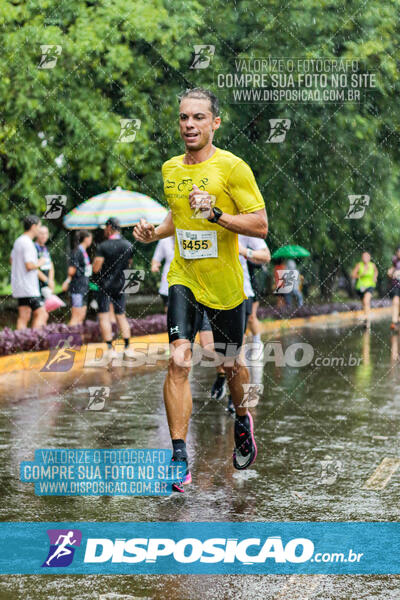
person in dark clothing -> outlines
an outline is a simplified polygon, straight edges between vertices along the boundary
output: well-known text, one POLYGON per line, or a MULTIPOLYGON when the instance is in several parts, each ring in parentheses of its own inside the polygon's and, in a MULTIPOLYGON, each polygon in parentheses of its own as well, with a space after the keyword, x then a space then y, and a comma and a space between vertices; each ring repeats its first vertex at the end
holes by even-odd
POLYGON ((62 285, 62 290, 65 291, 69 290, 71 297, 71 304, 72 302, 70 325, 82 324, 86 317, 87 305, 87 298, 89 286, 89 278, 92 273, 92 266, 87 251, 92 243, 92 234, 86 230, 81 230, 78 235, 78 247, 71 253, 69 264, 67 278, 62 285))
POLYGON ((110 302, 113 306, 118 327, 124 340, 124 357, 131 358, 133 354, 129 349, 130 327, 125 314, 125 306, 126 302, 124 290, 126 282, 124 270, 128 269, 132 261, 133 247, 121 234, 121 229, 119 220, 113 217, 107 220, 104 233, 106 239, 97 247, 96 254, 93 265, 93 272, 98 274, 97 284, 99 289, 98 293, 99 319, 102 336, 108 347, 107 354, 108 359, 116 358, 116 353, 112 345, 112 326, 110 316, 110 302))

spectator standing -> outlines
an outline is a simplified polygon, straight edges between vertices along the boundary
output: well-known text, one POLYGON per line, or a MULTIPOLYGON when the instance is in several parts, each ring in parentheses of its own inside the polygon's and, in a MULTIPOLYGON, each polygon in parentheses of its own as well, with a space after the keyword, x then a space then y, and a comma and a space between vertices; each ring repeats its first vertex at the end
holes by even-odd
POLYGON ((131 263, 133 254, 133 245, 121 235, 121 227, 118 219, 112 217, 107 220, 104 233, 106 239, 97 247, 96 255, 93 265, 93 272, 99 274, 97 282, 98 288, 99 321, 103 340, 107 343, 107 358, 112 359, 118 357, 112 345, 112 326, 110 316, 110 303, 114 308, 116 321, 124 341, 124 358, 132 358, 135 354, 129 350, 130 328, 125 312, 126 300, 124 291, 125 283, 125 277, 124 270, 128 269, 131 263))
MULTIPOLYGON (((40 292, 43 299, 45 301, 46 288, 52 292, 54 292, 54 266, 48 249, 46 245, 49 237, 49 233, 48 226, 40 226, 35 244, 39 259, 44 257, 47 261, 39 268, 38 273, 40 292)), ((48 314, 46 310, 46 323, 48 319, 48 314)))
POLYGON ((87 298, 89 286, 89 278, 92 273, 92 266, 87 251, 93 242, 92 234, 86 230, 81 230, 78 235, 78 247, 72 252, 69 263, 67 278, 62 285, 63 292, 70 290, 72 308, 71 309, 71 317, 69 325, 75 325, 82 324, 85 319, 87 310, 87 298))
POLYGON ((35 245, 33 241, 38 234, 41 223, 39 217, 32 215, 24 217, 24 233, 18 237, 13 246, 11 257, 11 278, 12 294, 18 301, 18 310, 17 329, 23 329, 27 327, 33 314, 32 328, 37 329, 43 326, 46 322, 47 318, 47 314, 44 307, 44 302, 40 293, 38 271, 46 262, 46 258, 43 257, 39 259, 35 245))

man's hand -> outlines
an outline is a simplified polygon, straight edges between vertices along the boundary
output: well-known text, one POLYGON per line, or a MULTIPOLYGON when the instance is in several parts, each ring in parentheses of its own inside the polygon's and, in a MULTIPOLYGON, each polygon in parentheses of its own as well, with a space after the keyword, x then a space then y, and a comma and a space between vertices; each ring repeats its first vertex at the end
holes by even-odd
POLYGON ((209 193, 205 191, 200 190, 194 183, 193 188, 189 194, 189 201, 191 209, 197 211, 201 214, 203 212, 208 214, 204 218, 208 218, 213 216, 212 212, 211 197, 209 193))
POLYGON ((134 239, 143 243, 148 243, 156 241, 155 227, 144 219, 141 219, 139 223, 134 227, 133 233, 134 239))

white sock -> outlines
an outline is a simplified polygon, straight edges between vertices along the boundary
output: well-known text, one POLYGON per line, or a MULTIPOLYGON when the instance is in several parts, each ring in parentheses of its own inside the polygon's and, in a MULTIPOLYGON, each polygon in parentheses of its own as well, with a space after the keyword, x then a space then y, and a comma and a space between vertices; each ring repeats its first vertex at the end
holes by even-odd
POLYGON ((261 342, 261 338, 260 334, 255 334, 257 335, 253 335, 252 340, 253 343, 257 343, 261 342))

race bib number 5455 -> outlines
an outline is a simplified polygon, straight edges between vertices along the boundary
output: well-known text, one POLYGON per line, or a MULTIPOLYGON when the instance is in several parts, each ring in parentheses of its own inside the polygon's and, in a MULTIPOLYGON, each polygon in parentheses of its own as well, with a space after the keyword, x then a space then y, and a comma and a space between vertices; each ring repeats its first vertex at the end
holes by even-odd
POLYGON ((193 259, 218 257, 217 235, 217 231, 197 231, 177 229, 176 232, 179 246, 180 256, 186 259, 193 259))

